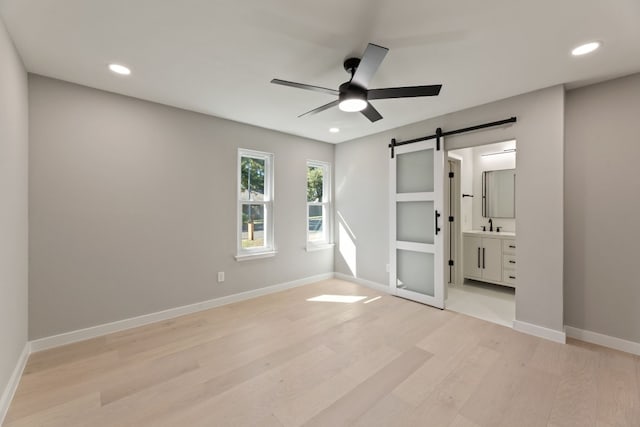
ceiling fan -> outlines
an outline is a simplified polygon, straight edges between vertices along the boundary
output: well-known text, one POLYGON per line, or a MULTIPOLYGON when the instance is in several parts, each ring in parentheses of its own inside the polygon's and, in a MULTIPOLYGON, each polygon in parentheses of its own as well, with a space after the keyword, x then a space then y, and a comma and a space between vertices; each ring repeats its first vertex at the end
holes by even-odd
POLYGON ((337 106, 343 111, 350 112, 360 112, 373 123, 383 118, 369 101, 382 99, 433 96, 437 96, 441 89, 442 85, 433 85, 372 89, 368 88, 370 82, 388 52, 388 48, 369 43, 361 59, 357 58, 349 58, 344 61, 344 69, 351 74, 351 79, 339 86, 338 90, 277 79, 272 79, 271 83, 319 92, 337 96, 338 99, 302 114, 297 117, 302 117, 315 114, 337 106))

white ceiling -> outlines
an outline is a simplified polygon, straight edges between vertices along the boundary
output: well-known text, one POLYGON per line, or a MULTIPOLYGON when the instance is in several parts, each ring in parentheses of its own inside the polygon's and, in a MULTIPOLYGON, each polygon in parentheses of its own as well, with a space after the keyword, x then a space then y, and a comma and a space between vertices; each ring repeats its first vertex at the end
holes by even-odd
POLYGON ((583 84, 640 71, 640 0, 449 0, 347 0, 178 0, 0 0, 0 12, 30 72, 327 142, 341 142, 487 102, 561 83, 583 84), (297 115, 335 99, 328 95, 269 84, 272 77, 333 88, 349 79, 341 65, 346 56, 360 55, 369 41, 391 49, 372 83, 370 88, 442 83, 444 87, 439 97, 372 101, 385 119, 372 124, 359 113, 345 113, 335 108, 316 115, 298 119, 297 115), (576 59, 568 53, 577 44, 593 40, 603 41, 603 47, 593 54, 576 59), (110 61, 125 64, 134 71, 130 77, 119 77, 105 68, 110 61), (327 132, 333 126, 342 129, 337 135, 327 132))

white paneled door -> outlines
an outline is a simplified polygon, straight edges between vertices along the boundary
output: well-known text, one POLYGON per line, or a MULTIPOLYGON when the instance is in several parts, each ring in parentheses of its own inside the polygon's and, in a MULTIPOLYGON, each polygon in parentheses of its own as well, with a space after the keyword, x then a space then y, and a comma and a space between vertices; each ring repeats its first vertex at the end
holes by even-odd
POLYGON ((436 139, 395 147, 395 156, 390 161, 390 286, 394 295, 413 300, 440 308, 444 308, 444 290, 443 237, 444 233, 443 198, 443 177, 444 157, 443 150, 436 147, 436 139))

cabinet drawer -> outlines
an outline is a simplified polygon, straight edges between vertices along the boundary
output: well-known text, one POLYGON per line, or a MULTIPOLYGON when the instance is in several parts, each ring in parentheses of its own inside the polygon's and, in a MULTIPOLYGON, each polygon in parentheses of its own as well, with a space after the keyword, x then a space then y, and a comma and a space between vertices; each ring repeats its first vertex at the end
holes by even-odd
POLYGON ((514 285, 516 284, 516 275, 515 271, 511 270, 505 270, 504 273, 503 282, 508 283, 514 285))
POLYGON ((516 248, 516 241, 512 239, 504 239, 502 243, 503 245, 503 253, 506 254, 515 254, 516 248))
POLYGON ((510 255, 506 254, 504 255, 503 256, 503 268, 506 269, 515 269, 516 267, 516 259, 515 255, 510 255))

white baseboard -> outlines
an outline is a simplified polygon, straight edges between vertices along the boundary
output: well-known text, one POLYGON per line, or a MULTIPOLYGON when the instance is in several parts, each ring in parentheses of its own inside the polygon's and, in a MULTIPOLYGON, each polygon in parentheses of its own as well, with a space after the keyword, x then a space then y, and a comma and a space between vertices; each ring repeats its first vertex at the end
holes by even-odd
POLYGON ((537 325, 521 321, 514 320, 513 325, 513 329, 517 331, 552 341, 559 343, 566 344, 566 336, 565 332, 551 329, 537 325))
POLYGON ((316 282, 333 278, 333 272, 318 275, 253 290, 174 308, 113 322, 64 333, 31 341, 31 351, 36 352, 93 338, 116 332, 170 319, 220 306, 229 304, 293 288, 316 282))
POLYGON ((30 343, 27 342, 18 360, 15 368, 0 398, 0 424, 1 426, 8 411, 11 402, 14 396, 26 365, 30 352, 30 343))
POLYGON ((370 288, 380 292, 390 294, 390 287, 379 283, 365 279, 359 278, 341 273, 336 272, 333 276, 337 279, 348 281, 370 288))
POLYGON ((568 336, 583 341, 607 347, 618 350, 637 355, 640 355, 640 343, 598 333, 569 326, 565 326, 565 331, 568 336))

